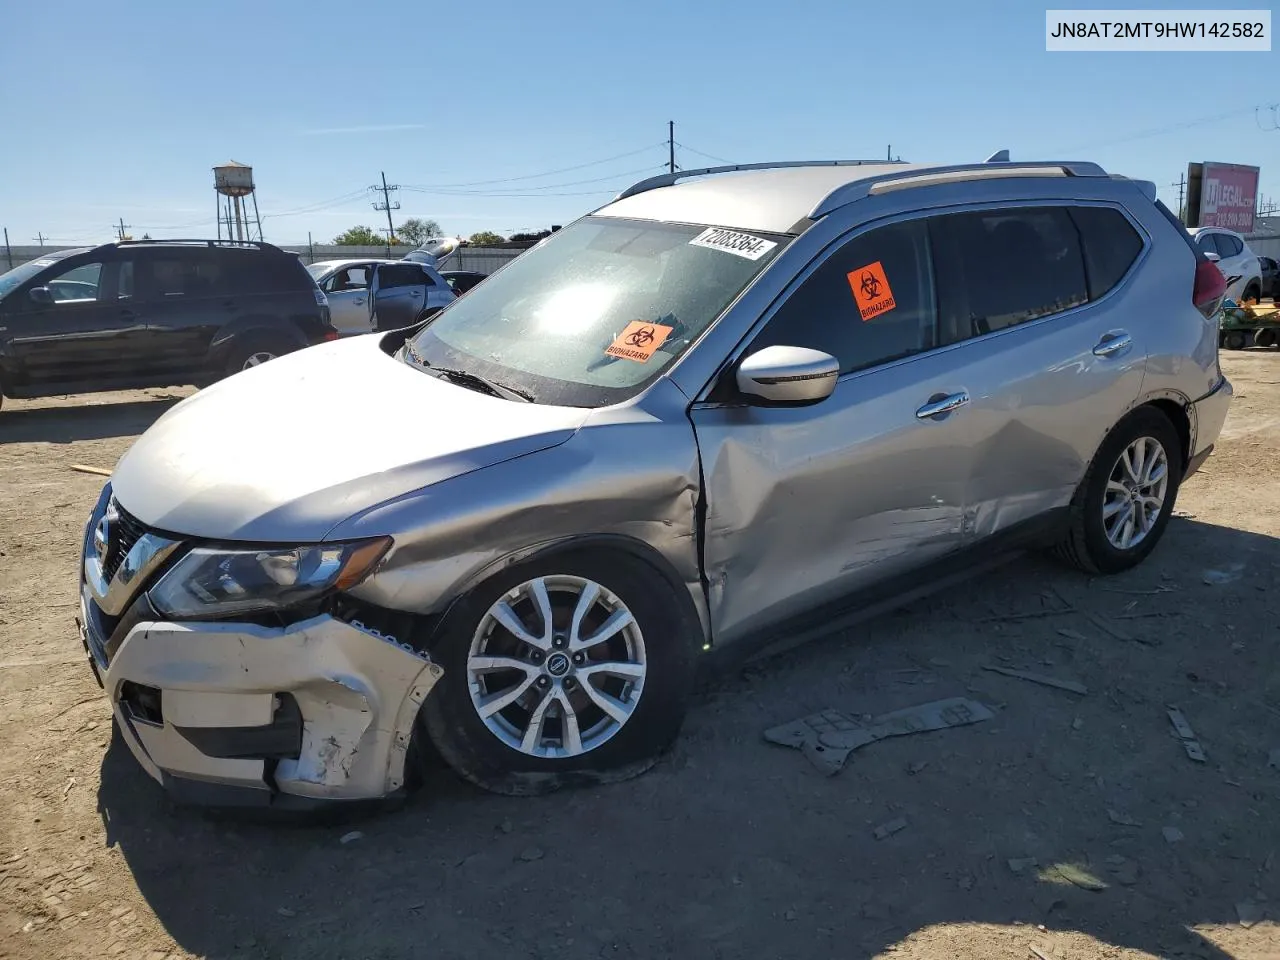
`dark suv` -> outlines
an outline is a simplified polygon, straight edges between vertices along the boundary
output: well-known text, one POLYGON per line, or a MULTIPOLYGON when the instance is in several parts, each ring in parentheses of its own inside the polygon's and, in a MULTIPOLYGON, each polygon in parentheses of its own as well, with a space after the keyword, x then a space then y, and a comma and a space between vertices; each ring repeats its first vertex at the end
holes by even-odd
POLYGON ((124 241, 50 254, 0 275, 0 395, 19 398, 191 383, 199 385, 316 343, 338 338, 325 297, 298 258, 266 243, 196 240, 124 241))

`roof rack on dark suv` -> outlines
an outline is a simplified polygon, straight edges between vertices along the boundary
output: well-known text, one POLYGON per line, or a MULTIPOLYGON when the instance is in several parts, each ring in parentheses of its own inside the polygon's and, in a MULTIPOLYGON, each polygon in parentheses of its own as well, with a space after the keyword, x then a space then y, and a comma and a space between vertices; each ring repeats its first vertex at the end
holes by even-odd
POLYGON ((283 249, 262 241, 223 239, 172 238, 163 239, 149 239, 117 241, 101 246, 108 247, 175 246, 202 246, 212 248, 225 247, 259 249, 271 252, 283 253, 283 249))

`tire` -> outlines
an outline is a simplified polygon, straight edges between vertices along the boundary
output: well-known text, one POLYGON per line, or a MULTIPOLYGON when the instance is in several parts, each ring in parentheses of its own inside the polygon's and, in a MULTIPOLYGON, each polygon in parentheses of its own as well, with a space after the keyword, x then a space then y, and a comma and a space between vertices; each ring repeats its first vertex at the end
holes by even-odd
POLYGON ((1250 284, 1245 290, 1241 299, 1242 303, 1250 301, 1258 302, 1261 298, 1261 290, 1259 285, 1255 284, 1250 284))
POLYGON ((229 376, 292 352, 296 349, 296 345, 284 337, 265 333, 253 333, 235 341, 230 351, 224 375, 229 376))
POLYGON ((1177 432, 1167 416, 1155 407, 1145 406, 1137 409, 1120 421, 1104 439, 1077 490, 1070 507, 1068 532, 1053 551, 1060 559, 1088 574, 1115 574, 1131 568, 1142 562, 1158 544, 1171 516, 1182 477, 1185 455, 1177 432), (1159 510, 1141 538, 1128 547, 1119 546, 1109 538, 1104 514, 1113 473, 1124 471, 1119 458, 1141 440, 1158 443, 1163 453, 1165 484, 1159 510))
POLYGON ((472 591, 449 611, 431 653, 445 673, 424 704, 419 721, 442 758, 457 774, 487 791, 514 796, 540 795, 578 784, 614 782, 637 776, 653 766, 678 735, 692 687, 696 639, 673 587, 649 564, 618 552, 596 550, 561 554, 509 568, 472 591), (542 632, 533 582, 541 580, 551 606, 553 624, 562 634, 571 623, 579 594, 573 581, 590 581, 602 588, 599 602, 587 611, 588 637, 618 609, 612 601, 626 605, 636 627, 623 627, 607 641, 586 649, 581 665, 564 664, 571 646, 551 647, 544 652, 521 642, 491 616, 495 605, 505 598, 531 636, 542 632), (473 649, 477 656, 513 656, 527 664, 520 669, 469 674, 473 649), (643 662, 640 686, 607 673, 593 673, 599 683, 580 671, 608 659, 633 672, 643 662), (621 724, 600 709, 580 684, 616 696, 610 708, 632 706, 621 724), (520 749, 538 705, 551 700, 533 752, 520 749), (525 689, 525 694, 484 721, 479 704, 503 700, 514 689, 525 689), (561 697, 569 697, 578 725, 566 723, 561 697), (572 756, 574 729, 583 751, 572 756))
POLYGON ((1277 341, 1276 331, 1273 329, 1260 329, 1254 332, 1253 343, 1254 346, 1262 348, 1268 348, 1276 345, 1277 341))
POLYGON ((1247 335, 1244 331, 1236 330, 1230 330, 1223 335, 1222 344, 1226 349, 1233 350, 1243 350, 1248 344, 1248 339, 1247 335))

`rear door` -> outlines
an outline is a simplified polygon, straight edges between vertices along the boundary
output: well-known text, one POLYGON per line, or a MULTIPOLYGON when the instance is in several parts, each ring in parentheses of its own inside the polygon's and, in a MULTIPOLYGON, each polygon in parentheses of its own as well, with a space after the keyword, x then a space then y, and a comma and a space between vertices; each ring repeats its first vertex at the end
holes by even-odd
POLYGON ((424 266, 412 261, 399 261, 392 263, 379 264, 374 267, 371 285, 373 330, 384 331, 399 329, 412 325, 423 312, 426 306, 426 296, 433 283, 424 266))
POLYGON ((226 288, 225 270, 218 251, 205 247, 157 247, 142 247, 138 252, 137 294, 147 315, 147 364, 161 376, 186 375, 203 368, 207 361, 210 344, 217 330, 235 316, 238 309, 235 295, 226 288))
POLYGON ((1225 233, 1214 233, 1213 240, 1220 258, 1219 267, 1229 281, 1229 297, 1239 300, 1249 279, 1257 270, 1253 256, 1246 251, 1246 247, 1238 237, 1225 233))
POLYGON ((106 384, 143 375, 142 364, 146 324, 132 297, 133 263, 127 256, 123 260, 111 257, 77 258, 54 273, 35 279, 6 298, 0 334, 5 339, 16 370, 31 384, 45 386, 62 383, 106 384), (29 292, 39 286, 49 291, 51 303, 36 303, 29 292))
POLYGON ((1005 205, 933 217, 931 227, 944 343, 948 343, 956 378, 969 389, 973 455, 966 493, 966 537, 975 541, 1067 505, 1104 435, 1140 396, 1149 344, 1144 341, 1144 294, 1131 269, 1145 250, 1145 238, 1117 206, 1005 205))

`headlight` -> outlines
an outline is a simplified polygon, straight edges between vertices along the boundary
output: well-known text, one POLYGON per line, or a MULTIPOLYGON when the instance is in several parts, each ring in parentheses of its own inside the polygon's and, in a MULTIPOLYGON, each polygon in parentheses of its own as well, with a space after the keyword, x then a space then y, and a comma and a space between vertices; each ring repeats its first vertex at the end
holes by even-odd
POLYGON ((310 600, 332 590, 346 590, 362 581, 391 546, 391 537, 281 549, 237 549, 195 548, 187 554, 148 592, 152 604, 159 613, 173 618, 224 617, 232 614, 279 610, 310 600))

